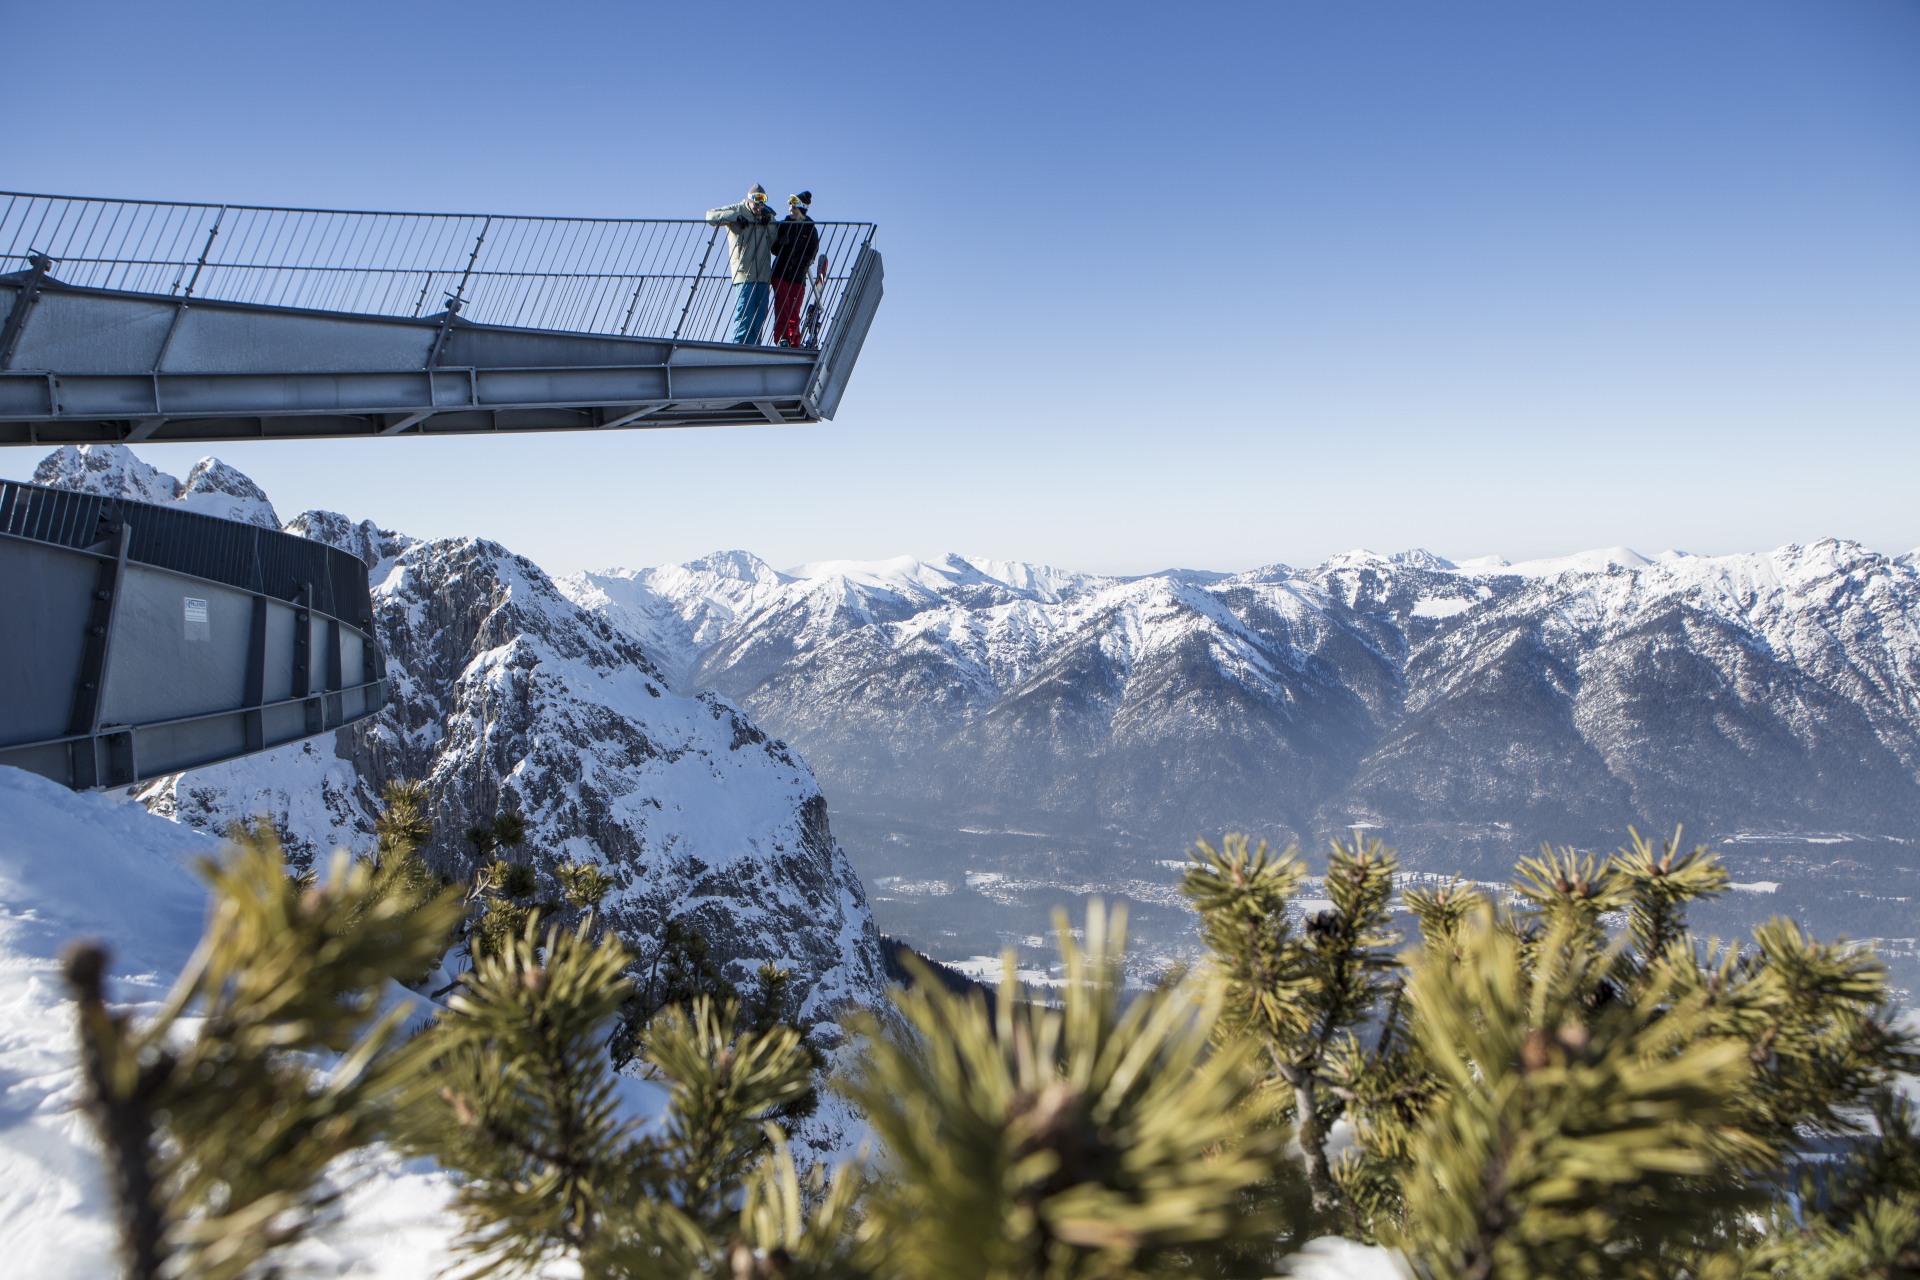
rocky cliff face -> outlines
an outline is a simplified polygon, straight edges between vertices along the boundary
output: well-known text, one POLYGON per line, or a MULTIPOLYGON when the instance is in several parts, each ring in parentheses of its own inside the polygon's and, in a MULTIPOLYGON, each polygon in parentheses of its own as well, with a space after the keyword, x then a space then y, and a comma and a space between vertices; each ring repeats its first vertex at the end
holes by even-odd
MULTIPOLYGON (((287 527, 358 554, 369 565, 378 631, 388 657, 393 703, 375 719, 349 731, 167 780, 142 797, 157 811, 215 831, 242 817, 264 815, 282 830, 296 858, 366 843, 379 789, 389 778, 427 781, 436 835, 429 856, 443 869, 464 875, 475 857, 462 833, 510 807, 528 818, 527 855, 545 875, 562 859, 597 863, 617 882, 601 911, 613 925, 636 940, 654 937, 667 917, 686 917, 741 977, 766 960, 792 969, 806 1000, 801 1014, 832 1027, 845 1008, 882 1002, 883 962, 861 884, 834 841, 822 792, 805 765, 717 694, 683 697, 669 691, 641 645, 605 620, 570 603, 537 566, 484 539, 419 541, 332 513, 309 511, 287 527)), ((83 487, 137 476, 145 494, 164 495, 168 488, 125 450, 63 450, 43 471, 83 487)))

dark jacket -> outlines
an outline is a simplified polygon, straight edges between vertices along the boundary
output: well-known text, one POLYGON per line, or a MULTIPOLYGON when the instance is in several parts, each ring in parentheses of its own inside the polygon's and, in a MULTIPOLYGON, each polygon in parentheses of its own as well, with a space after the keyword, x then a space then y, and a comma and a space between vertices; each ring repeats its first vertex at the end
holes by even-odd
POLYGON ((777 224, 777 236, 774 247, 773 279, 793 282, 806 280, 810 274, 819 245, 819 232, 808 216, 796 211, 777 224))

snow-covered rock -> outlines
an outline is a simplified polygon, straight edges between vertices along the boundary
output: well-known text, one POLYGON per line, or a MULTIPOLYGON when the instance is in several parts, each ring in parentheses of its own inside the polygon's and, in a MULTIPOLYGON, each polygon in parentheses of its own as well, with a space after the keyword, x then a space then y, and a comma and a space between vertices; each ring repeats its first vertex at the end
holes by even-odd
POLYGON ((37 464, 32 483, 125 498, 142 502, 177 506, 203 514, 279 530, 281 524, 264 492, 252 480, 213 456, 197 461, 184 482, 151 466, 125 446, 113 445, 62 446, 37 464))
MULTIPOLYGON (((60 975, 60 957, 71 941, 91 937, 109 948, 109 997, 143 1017, 155 1012, 198 940, 206 912, 207 890, 190 870, 193 861, 217 855, 218 841, 190 827, 166 822, 119 798, 78 794, 29 773, 0 767, 0 952, 0 1080, 6 1082, 0 1134, 0 1272, 39 1280, 90 1280, 115 1273, 113 1229, 97 1144, 81 1111, 74 1014, 60 975)), ((342 1184, 353 1186, 345 1207, 350 1230, 326 1232, 301 1250, 303 1259, 339 1275, 423 1275, 443 1261, 456 1225, 446 1210, 450 1189, 446 1176, 375 1151, 341 1172, 342 1184)))
POLYGON ((163 473, 137 457, 132 450, 121 446, 80 445, 60 447, 48 455, 37 465, 31 483, 158 504, 170 504, 180 496, 182 485, 177 478, 163 473))

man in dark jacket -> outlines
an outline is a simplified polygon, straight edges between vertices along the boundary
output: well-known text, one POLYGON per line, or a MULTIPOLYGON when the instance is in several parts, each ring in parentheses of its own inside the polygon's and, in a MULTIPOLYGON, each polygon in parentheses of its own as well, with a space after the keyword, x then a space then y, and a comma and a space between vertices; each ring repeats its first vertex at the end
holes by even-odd
POLYGON ((778 346, 801 346, 801 318, 806 296, 807 278, 819 246, 819 232, 810 219, 811 191, 804 191, 789 197, 789 215, 777 227, 772 275, 772 284, 775 296, 775 333, 778 346))

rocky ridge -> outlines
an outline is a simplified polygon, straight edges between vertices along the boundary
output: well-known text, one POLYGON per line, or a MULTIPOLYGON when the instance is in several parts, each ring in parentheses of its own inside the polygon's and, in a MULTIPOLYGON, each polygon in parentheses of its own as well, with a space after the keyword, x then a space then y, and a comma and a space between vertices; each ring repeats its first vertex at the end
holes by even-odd
MULTIPOLYGON (((681 696, 669 691, 641 645, 606 621, 570 603, 536 565, 483 538, 419 540, 330 512, 306 512, 286 528, 352 552, 367 563, 393 694, 388 708, 361 727, 183 775, 149 787, 142 798, 154 811, 216 832, 238 819, 263 815, 281 831, 296 859, 367 843, 379 788, 390 778, 420 778, 428 784, 436 836, 428 856, 444 870, 465 875, 475 855, 461 834, 507 808, 528 818, 527 856, 546 877, 561 859, 596 862, 616 881, 601 914, 627 936, 645 941, 672 915, 690 922, 739 978, 768 961, 792 969, 805 1001, 800 1012, 832 1042, 844 1012, 884 1001, 883 960, 860 882, 834 840, 821 790, 804 763, 719 695, 681 696)), ((155 472, 123 448, 62 449, 42 466, 43 481, 184 504, 192 487, 155 472)), ((210 460, 195 469, 195 476, 234 475, 210 460)))

